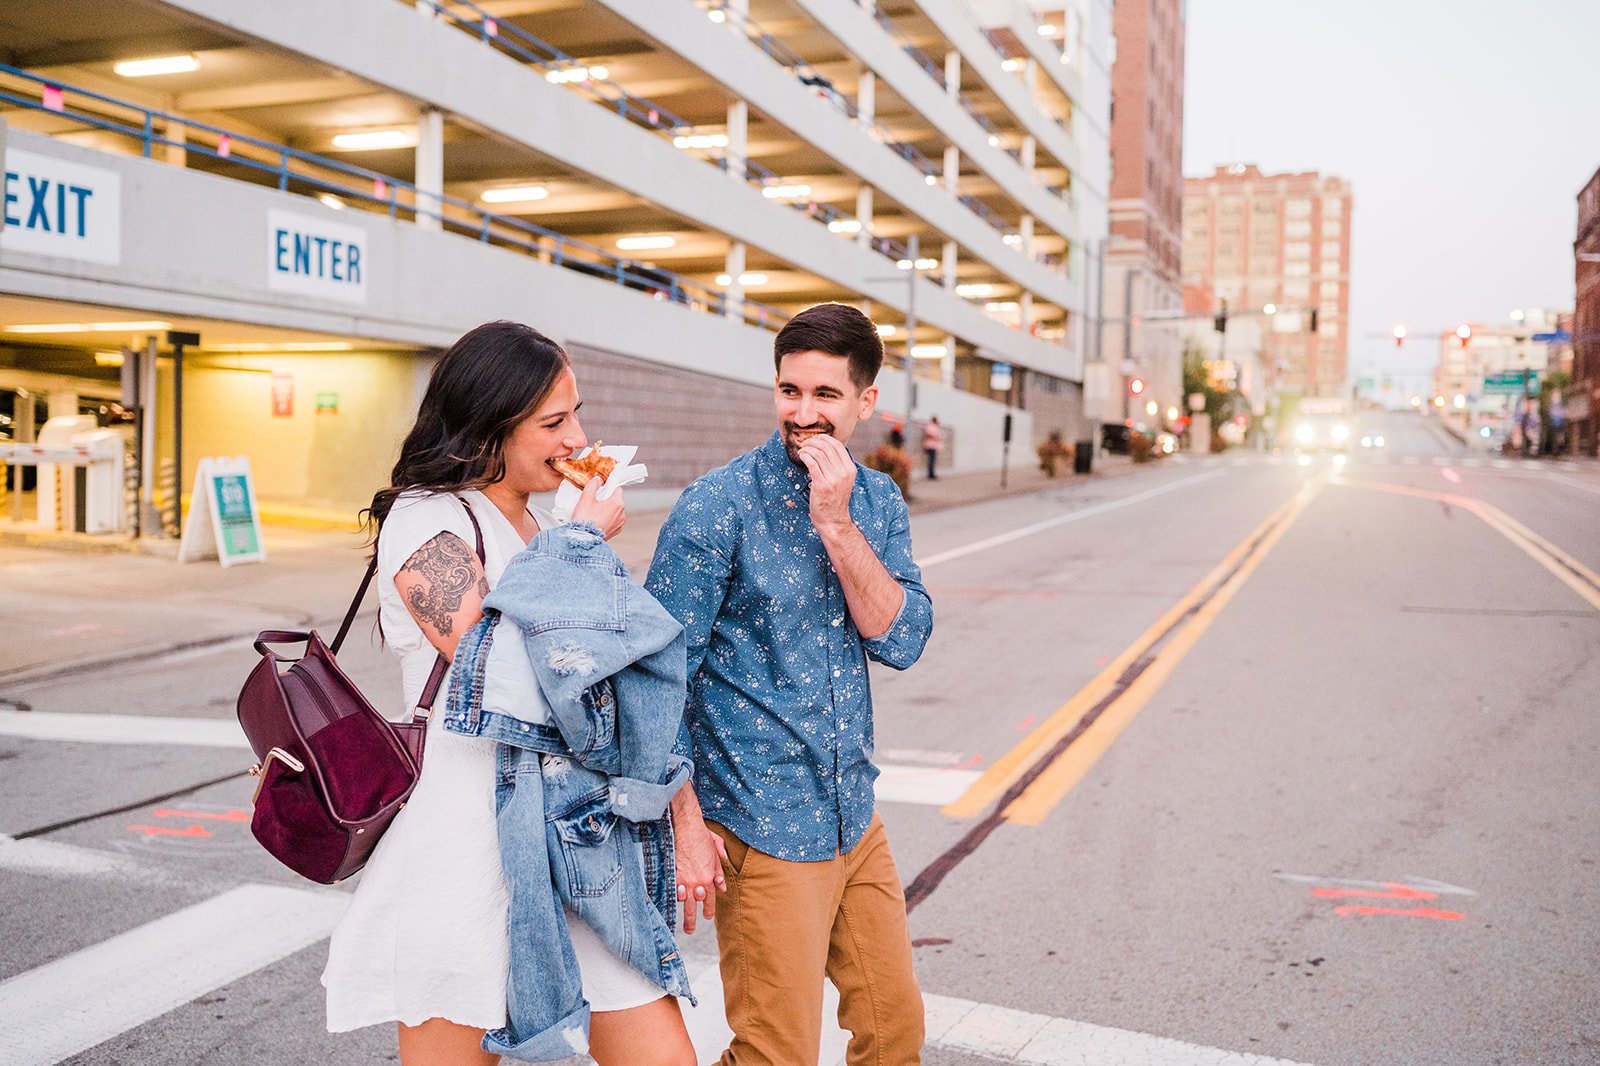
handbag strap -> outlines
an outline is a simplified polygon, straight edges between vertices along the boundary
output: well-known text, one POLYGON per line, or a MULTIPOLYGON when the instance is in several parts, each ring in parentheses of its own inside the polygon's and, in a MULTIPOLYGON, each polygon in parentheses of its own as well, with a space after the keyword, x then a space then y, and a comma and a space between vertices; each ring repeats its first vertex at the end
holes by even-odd
MULTIPOLYGON (((440 652, 431 671, 414 712, 413 721, 426 721, 430 713, 445 674, 451 661, 440 652)), ((345 638, 375 575, 377 564, 376 553, 371 561, 330 648, 336 654, 345 638)), ((470 504, 464 500, 460 501, 474 530, 476 555, 481 565, 486 566, 486 558, 483 532, 470 504)))

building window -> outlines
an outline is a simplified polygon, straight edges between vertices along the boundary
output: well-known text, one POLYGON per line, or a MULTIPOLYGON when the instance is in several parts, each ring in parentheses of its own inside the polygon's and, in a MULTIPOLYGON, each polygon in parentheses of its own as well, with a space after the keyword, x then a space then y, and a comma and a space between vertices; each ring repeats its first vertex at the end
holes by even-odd
MULTIPOLYGON (((1336 197, 1331 197, 1323 199, 1323 214, 1324 218, 1337 218, 1342 216, 1343 203, 1341 199, 1336 197)), ((1308 208, 1309 211, 1309 202, 1307 202, 1308 208)))
POLYGON ((1342 250, 1340 241, 1323 241, 1321 255, 1326 259, 1330 258, 1335 259, 1339 258, 1342 250))
POLYGON ((1339 334, 1339 324, 1336 322, 1325 321, 1319 322, 1319 330, 1322 336, 1326 338, 1336 338, 1339 334))
POLYGON ((1286 223, 1284 230, 1285 237, 1292 239, 1301 238, 1309 238, 1311 234, 1311 225, 1308 219, 1303 221, 1294 221, 1286 223))
POLYGON ((1328 277, 1339 277, 1342 273, 1342 269, 1340 261, 1336 260, 1323 260, 1321 266, 1321 274, 1328 277))
POLYGON ((1292 242, 1284 244, 1284 254, 1286 259, 1295 260, 1310 259, 1310 246, 1308 242, 1292 242))
POLYGON ((1295 278, 1309 277, 1310 273, 1310 264, 1307 262, 1290 262, 1285 264, 1284 271, 1284 276, 1295 278))
POLYGON ((1323 282, 1320 287, 1320 296, 1324 301, 1331 300, 1337 301, 1342 287, 1340 282, 1333 281, 1323 282))
POLYGON ((1300 281, 1291 281, 1285 283, 1283 287, 1284 303, 1302 303, 1310 299, 1310 286, 1308 282, 1300 281))
POLYGON ((1322 226, 1323 237, 1336 237, 1340 235, 1342 231, 1342 225, 1340 221, 1331 219, 1324 219, 1322 226))
POLYGON ((1304 199, 1297 199, 1286 202, 1286 215, 1290 218, 1308 218, 1311 213, 1311 201, 1304 199))

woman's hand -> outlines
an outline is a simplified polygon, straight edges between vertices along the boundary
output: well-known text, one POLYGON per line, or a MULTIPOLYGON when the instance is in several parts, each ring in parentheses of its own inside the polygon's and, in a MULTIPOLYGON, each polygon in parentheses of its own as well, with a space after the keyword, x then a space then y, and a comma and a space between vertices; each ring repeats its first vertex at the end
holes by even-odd
POLYGON ((601 478, 595 476, 585 485, 580 499, 572 513, 572 520, 591 523, 601 531, 605 539, 609 540, 621 531, 626 521, 624 497, 622 488, 615 489, 607 499, 600 500, 598 494, 603 482, 601 478))

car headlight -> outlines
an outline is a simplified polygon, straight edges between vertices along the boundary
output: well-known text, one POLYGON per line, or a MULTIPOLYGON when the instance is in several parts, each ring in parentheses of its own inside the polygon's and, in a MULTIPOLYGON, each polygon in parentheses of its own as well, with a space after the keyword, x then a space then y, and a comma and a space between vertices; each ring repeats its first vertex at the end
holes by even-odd
POLYGON ((1373 446, 1373 438, 1369 435, 1362 437, 1360 443, 1362 448, 1369 448, 1373 446))
POLYGON ((1379 435, 1374 438, 1374 447, 1385 447, 1385 438, 1381 435, 1379 435))
POLYGON ((1302 444, 1307 444, 1311 443, 1314 437, 1314 431, 1310 424, 1302 423, 1295 429, 1295 439, 1302 444))
POLYGON ((1341 424, 1335 424, 1332 428, 1331 433, 1332 439, 1337 442, 1343 442, 1347 440, 1350 432, 1348 426, 1341 424))

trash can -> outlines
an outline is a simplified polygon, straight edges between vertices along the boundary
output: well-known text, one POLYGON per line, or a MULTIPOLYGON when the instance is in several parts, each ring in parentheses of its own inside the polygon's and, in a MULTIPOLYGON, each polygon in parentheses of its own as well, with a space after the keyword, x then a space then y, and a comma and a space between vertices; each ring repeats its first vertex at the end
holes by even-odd
POLYGON ((1092 440, 1080 440, 1075 443, 1074 458, 1074 473, 1086 475, 1091 473, 1092 460, 1094 445, 1092 440))

